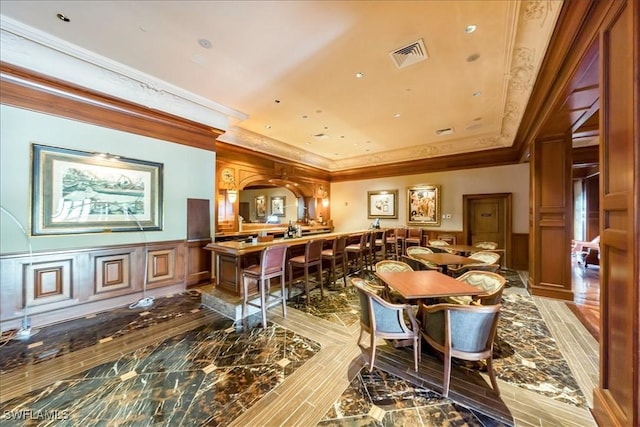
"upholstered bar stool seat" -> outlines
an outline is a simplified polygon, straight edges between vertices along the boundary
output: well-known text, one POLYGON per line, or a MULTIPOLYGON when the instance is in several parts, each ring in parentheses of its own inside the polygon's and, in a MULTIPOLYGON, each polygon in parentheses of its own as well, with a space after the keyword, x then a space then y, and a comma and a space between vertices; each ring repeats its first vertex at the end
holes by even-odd
POLYGON ((291 296, 291 291, 293 287, 294 278, 293 276, 294 268, 300 268, 304 269, 304 287, 307 298, 306 302, 309 303, 310 288, 309 275, 310 268, 315 266, 317 269, 317 281, 321 289, 321 298, 323 298, 324 294, 322 279, 322 252, 325 239, 314 239, 308 241, 305 245, 305 251, 304 255, 300 255, 289 259, 289 296, 291 296))
POLYGON ((422 246, 423 234, 423 229, 418 227, 412 227, 408 229, 407 235, 405 239, 405 252, 409 246, 422 246))
POLYGON ((287 245, 276 245, 265 248, 262 252, 261 257, 260 264, 251 266, 244 269, 242 275, 243 296, 242 309, 242 317, 244 322, 247 317, 247 306, 250 305, 261 309, 262 321, 263 328, 267 327, 266 311, 270 298, 275 298, 282 302, 283 317, 286 317, 286 310, 285 267, 287 252, 287 245), (252 281, 257 282, 258 292, 260 299, 259 303, 249 302, 249 283, 252 281), (272 294, 270 290, 270 282, 272 278, 279 278, 281 287, 280 295, 272 294))

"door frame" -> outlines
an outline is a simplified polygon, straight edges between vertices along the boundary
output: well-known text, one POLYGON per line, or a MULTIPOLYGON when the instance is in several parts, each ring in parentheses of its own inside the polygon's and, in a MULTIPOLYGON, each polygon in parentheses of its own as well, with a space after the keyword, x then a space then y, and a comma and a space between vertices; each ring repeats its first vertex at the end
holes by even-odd
POLYGON ((493 193, 489 194, 467 194, 463 195, 463 244, 470 244, 471 240, 471 236, 470 217, 471 209, 470 207, 472 202, 485 199, 502 199, 504 202, 504 206, 502 214, 504 215, 505 223, 504 239, 505 245, 502 263, 503 267, 510 267, 510 260, 509 256, 511 248, 512 232, 512 193, 493 193))

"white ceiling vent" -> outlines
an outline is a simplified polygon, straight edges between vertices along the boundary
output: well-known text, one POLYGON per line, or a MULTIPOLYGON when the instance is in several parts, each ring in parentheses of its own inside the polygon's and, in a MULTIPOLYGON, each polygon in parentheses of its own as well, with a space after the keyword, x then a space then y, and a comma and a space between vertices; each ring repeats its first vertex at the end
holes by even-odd
POLYGON ((394 64, 400 69, 427 59, 428 55, 422 39, 418 40, 393 51, 389 53, 394 64))

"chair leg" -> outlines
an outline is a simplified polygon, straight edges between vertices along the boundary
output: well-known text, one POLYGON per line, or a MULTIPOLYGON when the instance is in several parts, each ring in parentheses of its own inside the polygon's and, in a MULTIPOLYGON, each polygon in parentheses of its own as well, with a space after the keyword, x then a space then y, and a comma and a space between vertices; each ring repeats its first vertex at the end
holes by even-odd
POLYGON ((324 290, 322 274, 323 273, 322 264, 321 262, 317 267, 317 278, 320 285, 321 291, 321 299, 325 298, 324 297, 324 290))
POLYGON ((286 283, 284 271, 283 271, 281 277, 280 275, 281 291, 281 295, 282 307, 283 317, 286 318, 287 314, 286 310, 287 308, 285 295, 286 287, 286 283))
POLYGON ((242 318, 243 322, 246 322, 247 314, 248 291, 247 279, 248 278, 244 277, 243 276, 242 282, 243 280, 243 291, 242 312, 242 318))
POLYGON ((418 366, 420 358, 420 346, 421 348, 420 342, 421 338, 419 336, 415 337, 414 336, 414 341, 413 345, 414 349, 414 367, 416 372, 418 372, 418 366))
POLYGON ((493 389, 497 396, 501 395, 500 394, 500 390, 499 390, 492 364, 492 357, 490 356, 487 360, 487 369, 491 382, 493 389))
POLYGON ((342 286, 346 287, 347 286, 346 275, 347 274, 346 269, 346 254, 343 254, 342 259, 342 269, 344 285, 342 286))
POLYGON ((373 370, 376 352, 375 337, 375 336, 372 330, 370 333, 370 355, 371 353, 370 360, 370 364, 369 369, 370 373, 373 370))
POLYGON ((443 391, 443 395, 444 397, 448 397, 450 381, 451 367, 451 356, 449 352, 445 352, 444 357, 444 368, 443 391))
POLYGON ((260 307, 262 318, 263 329, 267 329, 267 320, 266 313, 267 309, 266 280, 268 279, 263 279, 259 281, 260 291, 261 306, 260 307))

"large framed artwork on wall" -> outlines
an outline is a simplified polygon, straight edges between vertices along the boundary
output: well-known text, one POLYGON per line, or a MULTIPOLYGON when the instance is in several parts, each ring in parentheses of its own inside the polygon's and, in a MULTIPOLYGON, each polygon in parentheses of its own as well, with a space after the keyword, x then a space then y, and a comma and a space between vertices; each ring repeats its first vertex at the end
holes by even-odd
POLYGON ((163 230, 163 164, 105 154, 87 152, 71 149, 32 144, 32 235, 133 231, 163 230))
POLYGON ((368 213, 368 218, 396 219, 398 216, 397 210, 398 198, 398 190, 367 191, 368 213))
POLYGON ((440 186, 436 185, 417 185, 408 188, 408 195, 407 202, 408 214, 407 216, 409 225, 425 225, 440 226, 440 186))

